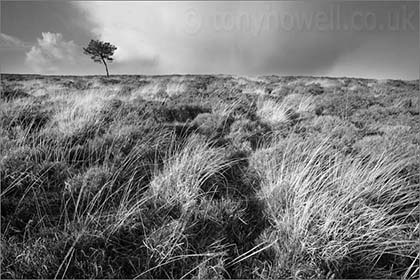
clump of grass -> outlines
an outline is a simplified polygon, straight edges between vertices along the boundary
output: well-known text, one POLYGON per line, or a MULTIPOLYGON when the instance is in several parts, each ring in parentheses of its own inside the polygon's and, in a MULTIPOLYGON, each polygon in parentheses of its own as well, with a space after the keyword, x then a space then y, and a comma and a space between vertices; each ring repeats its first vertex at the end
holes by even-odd
POLYGON ((156 176, 150 185, 150 189, 153 195, 170 203, 180 203, 186 211, 192 205, 200 195, 203 195, 201 188, 206 181, 220 172, 230 164, 226 159, 223 148, 210 147, 210 143, 193 135, 185 144, 181 151, 177 152, 167 160, 167 163, 163 170, 156 176))
POLYGON ((261 119, 268 123, 272 124, 281 123, 289 123, 290 121, 290 116, 292 112, 288 106, 285 105, 287 104, 282 103, 278 103, 272 100, 266 100, 264 101, 260 101, 257 106, 258 107, 257 114, 258 115, 259 115, 261 119))
POLYGON ((76 95, 71 98, 67 98, 65 103, 58 105, 50 129, 55 128, 60 132, 64 134, 71 134, 86 128, 86 126, 93 125, 100 126, 102 120, 97 118, 105 102, 105 96, 101 96, 100 92, 92 91, 84 95, 76 95))
POLYGON ((280 102, 269 99, 267 100, 260 99, 257 104, 257 115, 264 121, 273 125, 278 124, 284 123, 286 124, 291 123, 302 117, 306 114, 311 114, 315 109, 315 103, 314 99, 311 95, 293 94, 289 94, 280 102))
POLYGON ((408 185, 407 179, 399 175, 409 162, 409 155, 387 153, 376 159, 368 159, 345 157, 332 151, 326 140, 318 144, 310 141, 297 143, 292 141, 282 144, 280 150, 276 151, 278 145, 274 142, 272 146, 255 153, 252 160, 264 179, 260 193, 261 200, 265 201, 267 214, 273 226, 261 236, 262 240, 268 243, 276 242, 270 250, 273 260, 272 277, 283 277, 287 274, 296 277, 325 277, 330 274, 339 277, 350 278, 363 276, 384 278, 391 277, 414 277, 417 272, 415 265, 419 260, 416 251, 418 244, 418 234, 415 230, 419 212, 418 193, 418 186, 408 185), (281 271, 276 268, 288 268, 281 271))

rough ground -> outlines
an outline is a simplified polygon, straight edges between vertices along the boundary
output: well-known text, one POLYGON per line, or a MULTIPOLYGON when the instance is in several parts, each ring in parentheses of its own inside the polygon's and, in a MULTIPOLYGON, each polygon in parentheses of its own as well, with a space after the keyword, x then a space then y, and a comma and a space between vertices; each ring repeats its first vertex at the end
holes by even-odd
POLYGON ((419 81, 375 80, 345 78, 285 77, 270 76, 251 78, 220 75, 212 76, 113 76, 108 79, 97 76, 82 77, 22 75, 1 75, 2 92, 0 107, 1 250, 1 278, 352 278, 419 278, 420 118, 419 81))

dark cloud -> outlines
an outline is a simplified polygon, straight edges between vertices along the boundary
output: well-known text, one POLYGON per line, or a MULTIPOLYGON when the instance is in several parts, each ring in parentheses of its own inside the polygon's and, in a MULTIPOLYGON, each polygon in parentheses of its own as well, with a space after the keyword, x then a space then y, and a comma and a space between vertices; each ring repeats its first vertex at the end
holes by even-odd
POLYGON ((70 38, 74 41, 80 43, 87 41, 93 36, 92 29, 96 26, 85 13, 76 6, 74 2, 68 1, 1 1, 1 26, 2 32, 19 38, 24 41, 34 42, 41 36, 42 32, 60 33, 66 38, 70 38))

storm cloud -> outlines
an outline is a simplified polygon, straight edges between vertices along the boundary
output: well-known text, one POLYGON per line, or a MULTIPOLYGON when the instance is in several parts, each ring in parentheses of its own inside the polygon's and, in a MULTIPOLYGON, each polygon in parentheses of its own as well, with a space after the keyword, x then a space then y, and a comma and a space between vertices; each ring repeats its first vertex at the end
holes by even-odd
MULTIPOLYGON (((383 2, 321 1, 301 2, 291 1, 269 2, 113 2, 82 1, 53 4, 54 18, 49 13, 51 30, 47 29, 47 19, 38 24, 33 20, 32 32, 20 30, 18 22, 12 27, 13 13, 23 14, 25 5, 5 5, 10 14, 2 23, 6 34, 28 42, 31 37, 40 38, 42 32, 61 33, 65 41, 72 41, 80 49, 90 38, 108 41, 118 46, 112 68, 113 73, 153 74, 194 73, 221 73, 245 75, 277 74, 282 75, 313 75, 412 78, 418 78, 419 16, 419 2, 383 2)), ((55 66, 55 71, 65 73, 72 71, 77 74, 97 72, 99 66, 90 65, 87 57, 76 57, 76 65, 83 65, 78 72, 76 67, 63 70, 63 66, 55 66)), ((48 12, 45 4, 35 8, 36 13, 48 12)), ((26 19, 22 26, 28 26, 31 20, 26 19)), ((19 68, 14 64, 12 69, 19 68)))
MULTIPOLYGON (((393 3, 372 5, 359 2, 306 2, 280 2, 211 2, 160 2, 154 3, 134 2, 126 3, 104 2, 79 2, 78 6, 89 15, 97 27, 94 32, 102 39, 120 44, 116 54, 117 62, 126 63, 137 61, 139 68, 148 73, 223 73, 246 74, 280 74, 335 75, 330 70, 344 57, 369 43, 384 36, 395 37, 387 17, 393 13, 404 17, 401 3, 393 3), (373 16, 376 23, 373 27, 373 16)), ((418 13, 414 15, 412 30, 398 30, 402 36, 402 45, 416 45, 418 36, 418 13)), ((405 3, 409 10, 415 10, 415 3, 405 3)))

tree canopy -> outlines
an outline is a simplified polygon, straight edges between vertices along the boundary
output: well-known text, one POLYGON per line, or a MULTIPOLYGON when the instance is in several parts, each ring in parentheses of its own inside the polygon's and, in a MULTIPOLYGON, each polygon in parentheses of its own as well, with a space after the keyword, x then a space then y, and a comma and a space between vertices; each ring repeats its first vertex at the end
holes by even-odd
POLYGON ((105 67, 107 75, 107 77, 109 77, 109 73, 108 69, 107 62, 112 62, 113 60, 112 56, 117 48, 117 47, 108 42, 104 42, 99 40, 91 40, 86 48, 83 48, 85 54, 90 55, 91 59, 95 62, 99 63, 103 63, 105 67))

